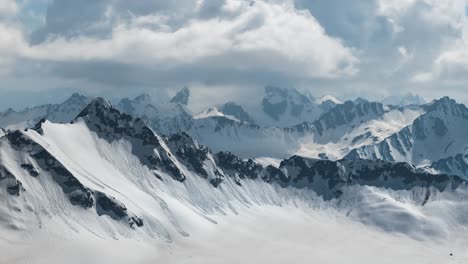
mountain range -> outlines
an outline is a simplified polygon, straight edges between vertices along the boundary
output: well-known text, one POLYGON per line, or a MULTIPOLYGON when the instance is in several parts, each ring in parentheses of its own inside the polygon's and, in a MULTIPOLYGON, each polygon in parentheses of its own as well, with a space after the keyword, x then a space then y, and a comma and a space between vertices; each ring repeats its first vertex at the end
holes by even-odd
POLYGON ((191 90, 184 88, 166 103, 155 104, 149 95, 141 95, 133 99, 123 99, 113 104, 103 98, 91 98, 75 94, 63 104, 40 106, 17 112, 10 110, 1 114, 6 129, 0 129, 0 191, 0 228, 9 240, 19 241, 36 233, 87 234, 101 238, 174 241, 190 237, 198 232, 195 226, 217 224, 217 215, 241 214, 245 208, 270 206, 310 208, 327 208, 350 219, 379 230, 399 233, 418 239, 451 237, 463 224, 467 177, 468 168, 466 147, 468 108, 447 97, 423 105, 395 106, 361 99, 342 102, 329 96, 316 101, 298 91, 267 87, 265 99, 256 109, 264 114, 248 112, 241 103, 227 102, 193 115, 188 106, 191 90), (274 114, 269 107, 287 105, 274 114), (268 123, 258 117, 273 117, 268 123), (449 230, 443 223, 451 223, 449 230))

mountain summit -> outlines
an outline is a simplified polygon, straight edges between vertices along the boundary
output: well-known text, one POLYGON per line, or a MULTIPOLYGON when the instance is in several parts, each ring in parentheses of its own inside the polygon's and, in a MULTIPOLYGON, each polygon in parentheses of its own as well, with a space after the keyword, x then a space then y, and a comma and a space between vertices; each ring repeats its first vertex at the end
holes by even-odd
POLYGON ((170 101, 172 103, 176 103, 181 104, 187 106, 190 98, 190 92, 189 88, 185 87, 175 95, 170 101))

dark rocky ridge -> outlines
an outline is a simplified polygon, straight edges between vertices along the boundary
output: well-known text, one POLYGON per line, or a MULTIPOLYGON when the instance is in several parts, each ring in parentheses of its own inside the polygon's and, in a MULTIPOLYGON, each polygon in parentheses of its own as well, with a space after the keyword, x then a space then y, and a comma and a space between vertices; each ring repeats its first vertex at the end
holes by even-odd
POLYGON ((175 179, 179 181, 184 181, 186 177, 179 169, 175 163, 174 158, 171 153, 167 152, 163 146, 164 142, 149 128, 141 118, 134 118, 131 116, 120 112, 111 106, 110 103, 102 98, 96 98, 77 116, 76 120, 82 119, 90 129, 98 134, 102 138, 110 142, 121 139, 126 139, 133 145, 132 150, 134 155, 140 159, 143 164, 154 170, 162 170, 168 173, 175 179), (160 154, 156 156, 155 151, 160 154))
MULTIPOLYGON (((208 148, 201 145, 186 133, 181 132, 181 133, 170 135, 166 140, 167 144, 173 153, 177 156, 178 160, 182 162, 187 168, 194 172, 198 175, 204 178, 209 178, 211 183, 216 187, 222 183, 223 174, 216 168, 211 172, 207 170, 206 164, 210 162, 210 159, 212 155, 211 151, 208 148)), ((214 167, 217 167, 212 160, 214 167)))
POLYGON ((338 198, 341 195, 343 187, 351 185, 364 185, 387 188, 395 190, 410 190, 417 187, 427 188, 432 187, 440 191, 443 191, 450 186, 454 189, 466 182, 458 176, 451 176, 443 174, 432 174, 415 169, 413 166, 402 162, 398 163, 379 160, 345 160, 335 161, 311 159, 298 156, 294 156, 288 159, 282 161, 279 168, 271 166, 263 167, 250 160, 246 161, 236 158, 233 154, 223 152, 216 155, 219 166, 231 177, 235 177, 237 183, 241 185, 243 179, 256 179, 261 175, 261 179, 269 183, 276 183, 283 187, 309 188, 326 199, 338 198))

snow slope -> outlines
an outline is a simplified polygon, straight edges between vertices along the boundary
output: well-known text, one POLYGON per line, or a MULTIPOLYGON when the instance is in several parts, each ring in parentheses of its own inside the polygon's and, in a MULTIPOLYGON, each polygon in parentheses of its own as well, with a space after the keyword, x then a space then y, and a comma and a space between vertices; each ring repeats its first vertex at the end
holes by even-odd
POLYGON ((438 241, 420 241, 399 235, 385 233, 348 220, 335 213, 298 207, 291 205, 282 207, 274 206, 260 206, 239 210, 238 214, 218 215, 214 217, 218 224, 202 222, 193 228, 192 236, 178 239, 168 244, 155 240, 149 241, 125 239, 115 240, 107 238, 100 238, 88 233, 81 233, 77 236, 65 239, 39 231, 30 237, 39 243, 26 243, 20 240, 15 240, 10 243, 0 239, 0 247, 8 253, 4 260, 9 263, 121 263, 204 263, 300 263, 344 263, 400 263, 404 264, 423 263, 464 263, 467 259, 466 240, 461 239, 465 232, 446 240, 438 241))
POLYGON ((155 261, 180 263, 259 262, 283 263, 287 261, 310 263, 311 258, 323 263, 333 263, 360 259, 372 263, 398 260, 404 263, 444 261, 453 253, 453 261, 465 261, 467 205, 468 191, 464 182, 454 177, 421 173, 408 165, 379 161, 345 161, 335 162, 294 157, 282 161, 278 168, 271 166, 263 167, 250 160, 243 160, 229 153, 212 153, 185 134, 163 137, 159 136, 137 119, 118 112, 104 99, 94 99, 71 124, 56 124, 45 121, 26 131, 15 131, 0 139, 0 249, 6 263, 74 263, 103 261, 151 263, 155 261), (390 242, 398 252, 383 250, 390 242))

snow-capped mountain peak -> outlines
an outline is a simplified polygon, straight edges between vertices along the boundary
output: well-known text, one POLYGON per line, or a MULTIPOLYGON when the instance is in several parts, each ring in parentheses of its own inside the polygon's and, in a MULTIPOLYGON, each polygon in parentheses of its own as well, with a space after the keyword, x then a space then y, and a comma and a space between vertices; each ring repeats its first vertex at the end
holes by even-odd
POLYGON ((233 102, 229 102, 219 106, 214 106, 207 109, 195 115, 193 119, 200 119, 212 117, 224 117, 231 120, 238 122, 242 122, 254 124, 254 120, 250 116, 241 106, 233 102))
POLYGON ((322 96, 319 101, 320 103, 321 104, 322 104, 329 101, 337 105, 340 104, 344 103, 342 102, 335 97, 330 95, 324 95, 326 96, 322 96))
POLYGON ((447 97, 443 97, 428 104, 422 107, 425 112, 413 121, 413 123, 397 132, 378 144, 371 144, 354 150, 346 157, 352 159, 356 158, 381 159, 393 161, 402 161, 417 165, 419 167, 426 167, 435 164, 439 167, 449 159, 465 152, 467 145, 466 141, 468 128, 468 109, 463 104, 459 104, 454 100, 447 97))
POLYGON ((262 111, 266 118, 262 118, 261 116, 254 116, 253 118, 258 121, 263 125, 274 125, 282 127, 292 126, 304 122, 313 122, 323 113, 319 106, 308 97, 295 89, 288 89, 271 86, 265 86, 265 96, 261 103, 262 111))
POLYGON ((424 106, 425 110, 428 112, 435 111, 439 111, 444 113, 447 114, 458 116, 463 116, 467 118, 468 118, 468 108, 463 104, 458 104, 455 100, 450 98, 451 97, 442 97, 442 98, 435 100, 434 100, 430 103, 424 106))

